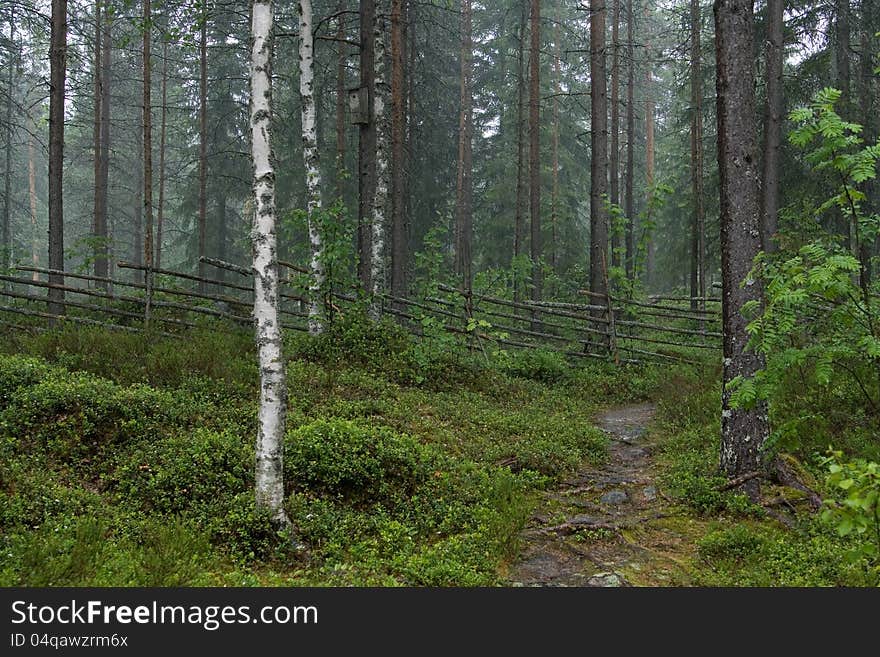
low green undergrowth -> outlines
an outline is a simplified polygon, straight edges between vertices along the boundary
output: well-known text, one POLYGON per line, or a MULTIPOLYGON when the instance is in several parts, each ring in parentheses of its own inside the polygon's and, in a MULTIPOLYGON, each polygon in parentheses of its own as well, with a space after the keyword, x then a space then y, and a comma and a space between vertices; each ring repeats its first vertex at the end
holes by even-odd
POLYGON ((484 585, 496 583, 500 566, 515 553, 518 533, 534 504, 535 494, 587 459, 599 463, 605 455, 605 436, 590 424, 598 406, 649 394, 659 375, 648 369, 619 372, 600 364, 563 368, 553 358, 471 354, 429 340, 415 341, 395 327, 350 320, 318 338, 292 337, 287 344, 289 405, 285 468, 287 511, 307 551, 293 550, 290 536, 279 535, 253 500, 253 441, 256 433, 258 384, 254 353, 248 336, 201 333, 182 341, 70 327, 37 335, 4 336, 0 358, 0 485, 4 498, 0 519, 0 585, 484 585))

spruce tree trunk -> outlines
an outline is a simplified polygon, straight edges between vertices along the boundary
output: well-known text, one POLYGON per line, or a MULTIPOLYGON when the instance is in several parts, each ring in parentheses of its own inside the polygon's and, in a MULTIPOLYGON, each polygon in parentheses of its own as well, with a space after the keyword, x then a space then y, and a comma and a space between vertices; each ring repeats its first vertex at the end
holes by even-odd
POLYGON ((557 271, 558 261, 558 246, 557 242, 558 234, 559 208, 559 154, 560 132, 560 115, 559 111, 561 91, 561 39, 560 28, 561 22, 559 10, 559 5, 557 5, 555 15, 554 38, 554 91, 553 102, 552 165, 551 210, 551 242, 550 263, 553 270, 557 271))
MULTIPOLYGON (((100 210, 96 234, 100 241, 99 245, 100 255, 95 262, 95 275, 102 277, 110 277, 111 273, 109 218, 108 198, 109 186, 109 168, 111 137, 110 123, 111 119, 111 97, 110 93, 112 58, 112 18, 111 13, 105 10, 104 15, 104 26, 102 32, 101 99, 100 105, 101 111, 100 186, 98 191, 100 198, 100 210)), ((111 285, 99 284, 109 290, 111 285)))
MULTIPOLYGON (((620 0, 614 0, 613 6, 612 41, 611 96, 611 123, 609 168, 610 184, 610 201, 615 207, 620 205, 619 183, 619 46, 620 0)), ((608 226, 611 233, 611 262, 614 267, 620 266, 620 236, 615 226, 608 226)))
POLYGON ((393 0, 391 17, 392 85, 392 142, 391 157, 392 161, 391 188, 392 207, 391 212, 392 235, 391 260, 392 265, 391 278, 391 291, 393 296, 406 297, 406 267, 407 253, 405 179, 406 137, 405 49, 406 39, 406 0, 393 0))
POLYGON ((470 290, 472 283, 472 255, 471 251, 472 231, 472 144, 473 123, 472 108, 473 103, 471 85, 473 50, 471 0, 462 0, 460 67, 460 105, 458 159, 456 194, 455 253, 455 271, 465 290, 470 290))
MULTIPOLYGON (((525 0, 521 0, 521 11, 519 37, 518 64, 517 82, 518 86, 517 107, 517 145, 515 219, 514 224, 514 245, 513 254, 515 259, 522 254, 524 245, 524 210, 527 185, 525 178, 525 94, 526 84, 525 61, 525 38, 527 26, 527 6, 525 0)), ((519 281, 517 277, 514 281, 514 300, 520 303, 522 296, 519 281)))
POLYGON ((784 0, 767 0, 768 16, 768 31, 766 45, 766 99, 764 112, 763 167, 761 205, 762 225, 762 249, 768 252, 775 250, 775 243, 772 238, 777 233, 779 204, 779 176, 781 137, 783 116, 783 40, 784 0))
POLYGON ((250 117, 254 198, 253 253, 255 337, 258 350, 261 386, 258 435, 256 444, 255 489, 257 506, 270 510, 277 524, 289 526, 289 520, 284 510, 283 455, 287 393, 278 305, 279 277, 277 255, 274 157, 271 144, 272 82, 271 74, 272 58, 273 9, 271 0, 252 0, 252 17, 250 79, 250 117))
POLYGON ((337 63, 336 88, 336 173, 337 177, 336 186, 337 199, 344 199, 345 183, 344 184, 346 166, 345 162, 346 148, 346 117, 345 106, 347 95, 347 87, 346 62, 347 50, 345 41, 345 19, 344 12, 346 8, 346 0, 339 0, 337 8, 337 30, 336 35, 338 52, 337 63))
POLYGON ((152 119, 151 84, 151 0, 143 0, 143 18, 144 22, 143 35, 143 159, 144 181, 143 195, 145 226, 144 231, 144 256, 143 261, 147 269, 145 273, 146 292, 145 315, 145 324, 149 324, 151 311, 153 276, 153 224, 152 201, 152 119))
POLYGON ((299 0, 298 6, 300 39, 299 44, 299 66, 303 155, 306 177, 308 228, 311 251, 310 267, 311 275, 309 290, 309 332, 313 335, 320 334, 324 329, 323 296, 325 281, 323 262, 323 244, 319 221, 319 213, 321 209, 321 179, 316 127, 317 111, 314 90, 314 63, 313 20, 311 0, 299 0))
POLYGON ((625 235, 626 243, 626 255, 625 264, 627 279, 633 282, 635 275, 635 266, 636 250, 635 237, 634 170, 635 122, 634 90, 635 82, 634 49, 634 21, 633 0, 628 0, 627 27, 627 91, 626 128, 627 136, 625 186, 624 190, 626 223, 625 235))
POLYGON ((700 0, 691 0, 691 170, 693 205, 691 252, 690 293, 692 309, 705 308, 705 267, 704 263, 705 253, 705 217, 703 193, 703 150, 701 44, 700 36, 701 26, 700 0))
MULTIPOLYGON (((761 465, 761 448, 768 435, 767 407, 761 403, 752 408, 732 408, 731 403, 731 382, 738 377, 752 377, 763 365, 763 359, 758 354, 746 350, 748 339, 742 308, 748 302, 762 300, 762 287, 759 280, 748 279, 753 260, 761 248, 757 153, 753 61, 753 0, 716 0, 715 9, 717 78, 718 158, 720 181, 720 204, 722 273, 723 373, 720 467, 728 477, 733 478, 758 470, 761 465)), ((747 489, 753 495, 758 491, 755 478, 747 489)))
MULTIPOLYGON (((159 182, 157 216, 157 225, 154 264, 157 269, 161 268, 161 259, 163 243, 165 195, 165 152, 167 121, 167 40, 163 40, 163 50, 162 54, 163 62, 161 86, 160 144, 159 149, 159 182)), ((225 259, 224 255, 220 254, 220 259, 225 259)))
MULTIPOLYGON (((206 265, 201 259, 206 255, 207 223, 207 18, 207 5, 203 5, 199 37, 199 63, 200 67, 199 90, 199 143, 198 240, 198 274, 200 279, 204 279, 206 275, 206 265)), ((202 294, 206 293, 206 286, 203 280, 199 280, 199 290, 202 294)))
MULTIPOLYGON (((49 224, 48 241, 48 265, 50 269, 64 271, 64 214, 63 191, 64 141, 64 112, 67 52, 67 0, 52 0, 49 61, 50 66, 49 109, 49 162, 48 185, 49 224)), ((48 313, 54 315, 64 315, 64 290, 53 287, 48 290, 48 313)), ((64 276, 59 274, 49 274, 49 283, 55 285, 64 285, 64 276)))
POLYGON ((358 214, 358 274, 362 289, 366 293, 371 292, 372 256, 372 227, 373 207, 376 183, 376 126, 373 114, 374 92, 374 42, 375 0, 360 0, 360 86, 366 96, 367 106, 359 108, 364 117, 359 129, 358 176, 359 207, 358 214))
POLYGON ((101 141, 101 121, 102 113, 101 106, 102 96, 101 85, 103 81, 103 75, 101 69, 103 60, 101 51, 102 47, 102 23, 101 0, 96 0, 94 8, 94 17, 95 23, 93 53, 93 169, 94 173, 92 235, 95 239, 93 246, 93 269, 95 276, 99 276, 99 261, 102 257, 100 242, 101 205, 102 201, 101 194, 101 158, 103 147, 101 141))
MULTIPOLYGON (((12 62, 10 56, 10 60, 7 64, 8 70, 6 109, 6 128, 5 169, 4 184, 5 188, 3 222, 2 229, 2 246, 4 254, 4 260, 3 265, 8 268, 13 264, 13 252, 11 220, 12 182, 12 142, 13 138, 12 115, 12 108, 14 93, 14 79, 13 75, 15 67, 12 62)), ((10 40, 14 38, 15 28, 14 10, 10 10, 9 22, 10 40)))
POLYGON ((590 0, 590 64, 591 86, 591 180, 590 213, 591 246, 590 251, 590 290, 596 294, 607 294, 606 277, 608 242, 608 227, 605 195, 607 190, 607 157, 608 145, 607 98, 605 52, 605 27, 606 9, 605 0, 590 0))
MULTIPOLYGON (((647 214, 649 221, 653 219, 651 206, 653 202, 654 186, 655 158, 654 113, 652 59, 653 55, 650 35, 649 12, 649 4, 645 3, 644 8, 646 43, 645 47, 646 57, 645 92, 646 156, 646 192, 647 214)), ((654 243, 653 236, 650 231, 645 237, 645 284, 650 286, 653 282, 654 270, 654 243)))
MULTIPOLYGON (((540 134, 540 50, 541 40, 540 17, 540 0, 532 0, 531 5, 530 30, 530 78, 529 83, 530 93, 529 102, 530 122, 529 182, 530 216, 530 251, 532 263, 532 301, 540 301, 542 297, 542 272, 541 268, 542 248, 541 219, 540 134)), ((540 326, 534 314, 531 322, 533 330, 539 330, 540 326)))

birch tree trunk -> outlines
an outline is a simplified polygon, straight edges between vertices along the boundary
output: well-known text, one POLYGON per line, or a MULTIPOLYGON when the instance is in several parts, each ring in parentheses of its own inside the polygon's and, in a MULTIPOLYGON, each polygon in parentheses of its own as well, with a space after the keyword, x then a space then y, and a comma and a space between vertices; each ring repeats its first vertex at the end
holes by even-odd
MULTIPOLYGON (((720 203, 722 274, 723 371, 720 468, 731 478, 755 471, 761 466, 761 448, 769 432, 766 404, 759 404, 751 409, 731 407, 731 381, 737 377, 752 377, 764 364, 760 355, 746 351, 748 336, 742 309, 745 303, 763 298, 760 281, 748 278, 754 257, 760 249, 759 179, 755 119, 753 40, 753 0, 715 0, 717 82, 718 158, 721 196, 720 203)), ((757 479, 747 489, 752 496, 757 493, 757 479)))
MULTIPOLYGON (((388 33, 387 25, 389 16, 387 0, 380 0, 376 5, 376 12, 374 24, 374 79, 373 112, 376 134, 376 175, 375 188, 372 206, 371 275, 372 293, 376 295, 386 291, 386 265, 385 261, 386 247, 386 212, 389 190, 389 124, 386 108, 388 104, 389 86, 386 76, 387 37, 388 33)), ((374 315, 376 309, 374 299, 374 315)))
POLYGON ((317 114, 314 91, 314 56, 312 7, 311 0, 299 0, 298 6, 300 38, 299 48, 300 84, 303 154, 306 177, 308 227, 311 250, 309 298, 309 331, 313 336, 323 332, 323 301, 322 297, 325 281, 323 266, 322 240, 318 214, 321 208, 321 179, 316 127, 316 118, 317 114))
POLYGON ((283 444, 286 414, 286 384, 282 346, 282 337, 278 311, 278 273, 276 227, 275 179, 271 141, 272 93, 271 64, 272 52, 273 8, 271 0, 252 0, 252 22, 250 76, 251 96, 250 119, 252 145, 254 212, 252 235, 253 249, 255 338, 258 350, 261 384, 258 437, 256 445, 255 490, 257 506, 269 509, 278 525, 286 526, 290 524, 284 509, 283 464, 283 444))

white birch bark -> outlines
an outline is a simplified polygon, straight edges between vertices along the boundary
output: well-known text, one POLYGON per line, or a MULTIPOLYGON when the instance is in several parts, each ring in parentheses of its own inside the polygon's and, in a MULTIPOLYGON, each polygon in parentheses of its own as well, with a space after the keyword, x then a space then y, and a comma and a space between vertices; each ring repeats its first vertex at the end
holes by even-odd
POLYGON ((313 335, 323 332, 322 294, 325 282, 322 259, 322 238, 317 216, 321 206, 320 186, 321 182, 316 127, 316 105, 314 95, 314 56, 312 6, 311 0, 299 0, 298 6, 300 38, 299 47, 300 87, 302 127, 303 154, 306 176, 308 225, 311 250, 311 276, 309 302, 309 332, 313 335))
MULTIPOLYGON (((373 295, 381 294, 386 289, 385 234, 386 212, 389 189, 389 123, 386 110, 389 87, 386 77, 387 29, 388 9, 386 0, 379 0, 376 4, 376 15, 374 33, 374 118, 377 134, 376 161, 376 185, 373 203, 372 230, 372 271, 371 276, 373 295)), ((377 303, 374 298, 373 315, 378 313, 377 303)))
POLYGON ((271 73, 273 8, 271 0, 252 0, 251 87, 251 111, 250 115, 254 177, 253 187, 255 203, 252 232, 253 254, 255 339, 258 347, 261 385, 258 437, 256 446, 255 487, 257 505, 269 509, 278 523, 287 526, 289 522, 283 507, 284 496, 282 463, 286 408, 286 386, 282 347, 282 337, 278 314, 278 269, 276 243, 275 177, 271 144, 271 116, 272 90, 271 73))

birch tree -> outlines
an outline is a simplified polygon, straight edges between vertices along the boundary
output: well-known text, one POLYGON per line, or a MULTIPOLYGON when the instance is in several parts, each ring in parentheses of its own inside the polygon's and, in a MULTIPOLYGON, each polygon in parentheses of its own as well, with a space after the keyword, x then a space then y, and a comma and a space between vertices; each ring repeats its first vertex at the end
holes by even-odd
POLYGON ((373 118, 376 128, 376 183, 374 192, 372 212, 371 274, 370 279, 374 296, 385 290, 385 236, 386 208, 389 190, 389 123, 386 111, 389 85, 386 76, 387 29, 388 9, 386 0, 376 3, 376 13, 374 25, 374 77, 373 118))
POLYGON ((269 509, 278 525, 289 526, 289 521, 283 508, 283 444, 286 410, 286 384, 282 348, 282 338, 278 312, 278 268, 276 242, 275 176, 271 143, 272 84, 271 75, 273 8, 271 0, 253 0, 250 73, 251 95, 250 120, 252 145, 254 212, 252 233, 253 253, 255 338, 258 349, 261 385, 258 436, 256 445, 255 488, 257 506, 269 509))
POLYGON ((309 332, 314 335, 323 332, 321 295, 324 287, 325 279, 322 261, 322 241, 318 215, 321 208, 321 177, 320 173, 316 126, 316 106, 314 92, 314 55, 312 7, 311 0, 300 0, 298 5, 300 37, 299 50, 300 84, 303 154, 306 176, 308 228, 311 248, 311 274, 309 308, 309 332))

